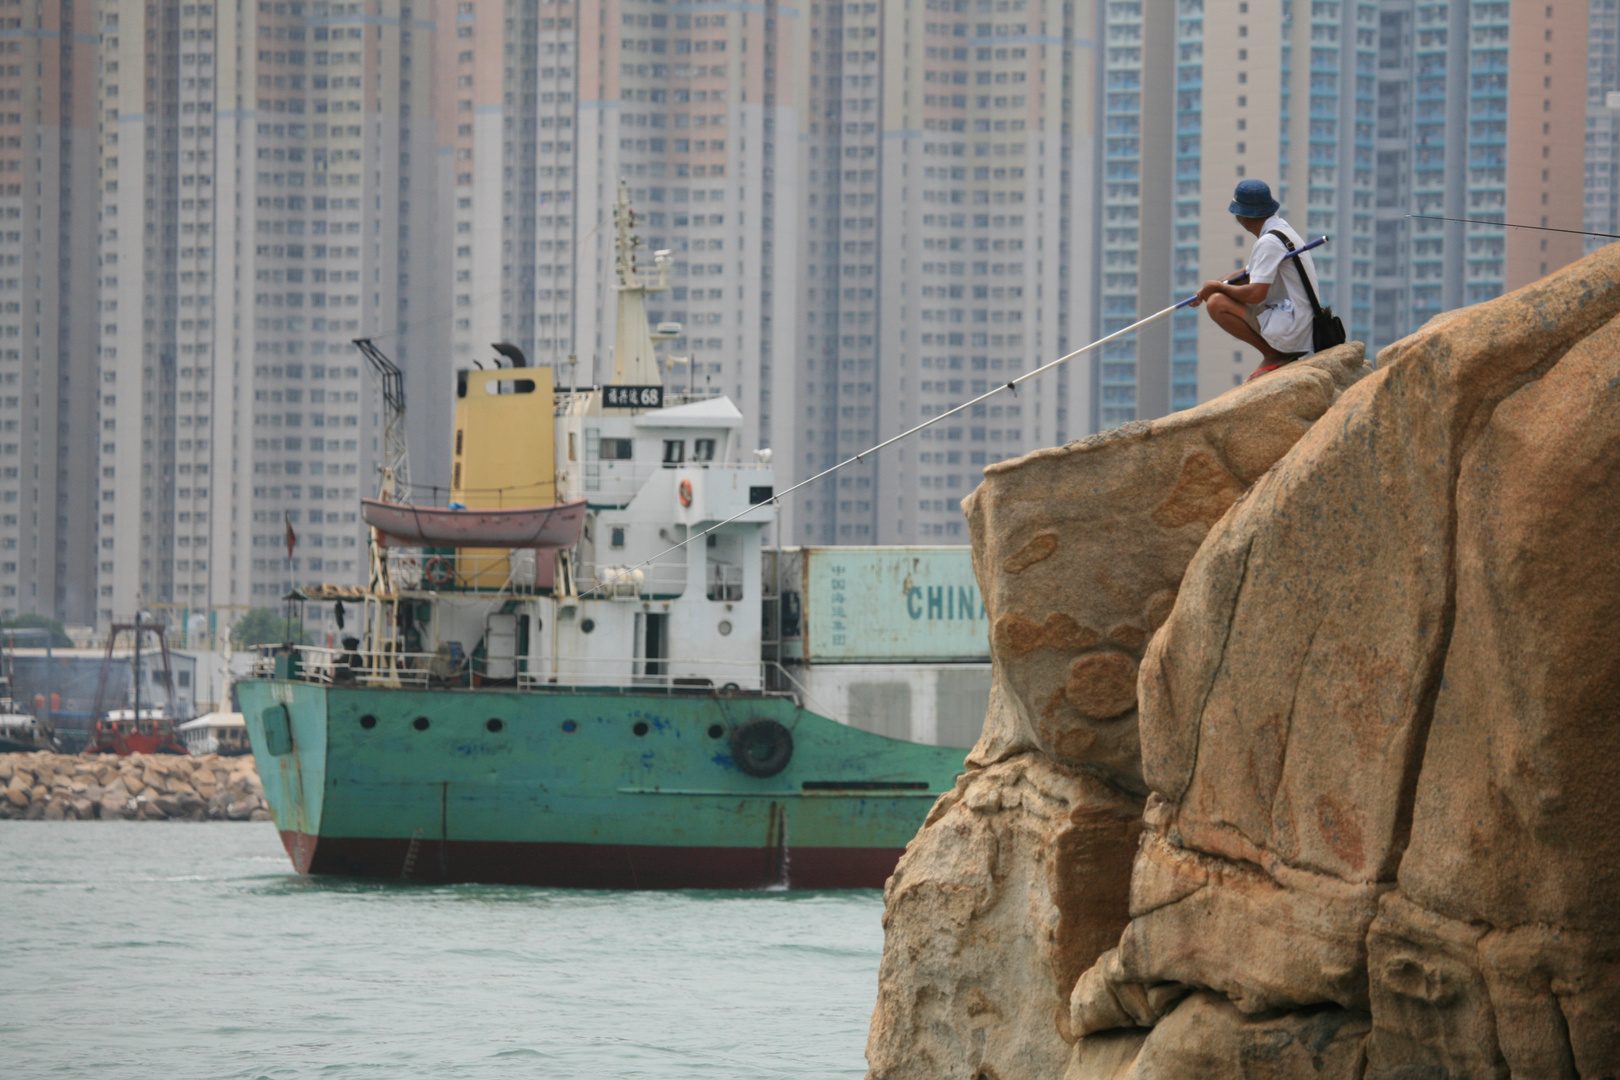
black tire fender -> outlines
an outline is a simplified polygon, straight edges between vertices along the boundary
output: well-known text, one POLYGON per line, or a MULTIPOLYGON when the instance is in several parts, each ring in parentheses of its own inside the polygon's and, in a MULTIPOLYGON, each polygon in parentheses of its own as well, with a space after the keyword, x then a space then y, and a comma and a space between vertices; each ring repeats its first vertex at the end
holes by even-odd
POLYGON ((729 741, 732 756, 739 769, 751 776, 765 778, 777 775, 787 767, 793 755, 793 737, 789 729, 774 719, 755 717, 734 728, 729 741))

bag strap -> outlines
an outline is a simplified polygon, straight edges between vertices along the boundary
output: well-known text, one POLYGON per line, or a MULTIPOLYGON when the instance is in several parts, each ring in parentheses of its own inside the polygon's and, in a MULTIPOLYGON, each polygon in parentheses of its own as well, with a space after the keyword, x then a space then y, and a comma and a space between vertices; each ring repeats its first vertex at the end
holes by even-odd
POLYGON ((1290 254, 1285 257, 1285 261, 1292 260, 1301 279, 1308 297, 1312 305, 1314 315, 1319 318, 1323 315, 1323 309, 1318 300, 1314 289, 1304 267, 1298 260, 1299 253, 1295 252, 1294 245, 1282 231, 1277 229, 1268 230, 1267 234, 1277 237, 1290 254))

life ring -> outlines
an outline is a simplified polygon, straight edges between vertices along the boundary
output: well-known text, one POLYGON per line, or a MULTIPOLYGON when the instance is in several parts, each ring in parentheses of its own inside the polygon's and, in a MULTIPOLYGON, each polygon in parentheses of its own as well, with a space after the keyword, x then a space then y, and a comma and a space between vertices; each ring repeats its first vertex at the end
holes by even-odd
POLYGON ((793 743, 791 731, 775 720, 756 717, 745 722, 734 730, 729 741, 733 758, 739 768, 748 775, 764 778, 776 775, 786 768, 792 757, 793 743))
POLYGON ((454 579, 454 571, 448 559, 443 556, 432 556, 426 563, 423 569, 423 576, 430 585, 440 587, 450 584, 454 579))
POLYGON ((691 507, 693 499, 693 490, 692 485, 689 479, 683 479, 679 482, 678 489, 678 495, 680 502, 683 507, 691 507))

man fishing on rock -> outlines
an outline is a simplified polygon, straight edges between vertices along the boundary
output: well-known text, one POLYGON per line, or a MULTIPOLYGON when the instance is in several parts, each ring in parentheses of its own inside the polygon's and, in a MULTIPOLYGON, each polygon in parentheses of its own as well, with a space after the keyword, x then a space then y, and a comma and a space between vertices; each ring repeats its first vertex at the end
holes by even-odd
POLYGON ((1331 319, 1331 312, 1318 312, 1316 271, 1308 251, 1289 258, 1305 242, 1279 213, 1280 206, 1263 180, 1247 179, 1238 184, 1229 208, 1241 227, 1256 237, 1248 262, 1246 284, 1210 281, 1199 290, 1192 307, 1204 302, 1211 318, 1229 335, 1261 351, 1262 365, 1249 376, 1251 381, 1319 348, 1313 339, 1313 324, 1321 314, 1331 319))

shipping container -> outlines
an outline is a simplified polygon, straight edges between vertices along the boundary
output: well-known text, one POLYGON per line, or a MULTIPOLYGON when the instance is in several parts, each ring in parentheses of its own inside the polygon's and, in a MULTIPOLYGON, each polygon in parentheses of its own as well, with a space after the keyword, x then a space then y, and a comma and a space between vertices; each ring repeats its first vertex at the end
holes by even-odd
POLYGON ((807 663, 987 663, 989 659, 987 617, 972 569, 971 548, 964 546, 787 547, 776 552, 776 567, 766 566, 766 574, 775 574, 780 589, 782 654, 785 660, 807 663))

